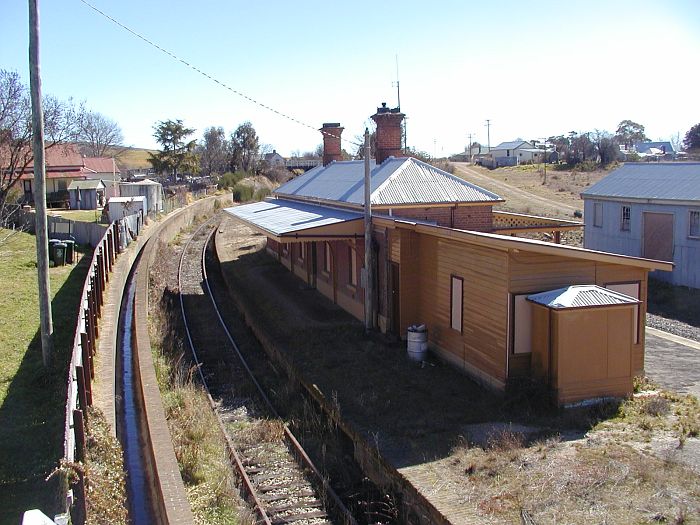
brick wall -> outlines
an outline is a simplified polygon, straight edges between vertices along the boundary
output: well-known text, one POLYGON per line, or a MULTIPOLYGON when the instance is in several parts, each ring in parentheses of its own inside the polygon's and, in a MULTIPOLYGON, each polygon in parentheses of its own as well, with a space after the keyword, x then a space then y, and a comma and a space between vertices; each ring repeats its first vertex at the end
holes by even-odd
POLYGON ((392 213, 394 217, 399 217, 433 222, 441 226, 467 230, 487 232, 491 231, 493 227, 492 206, 488 205, 481 206, 463 206, 455 208, 451 207, 415 208, 405 208, 395 209, 392 213))

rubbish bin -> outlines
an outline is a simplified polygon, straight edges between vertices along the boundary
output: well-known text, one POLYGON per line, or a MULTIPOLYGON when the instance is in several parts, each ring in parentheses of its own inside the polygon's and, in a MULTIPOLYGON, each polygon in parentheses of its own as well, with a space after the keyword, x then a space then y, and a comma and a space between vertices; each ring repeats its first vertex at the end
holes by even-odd
POLYGON ((48 247, 49 259, 50 261, 54 261, 54 248, 55 244, 57 244, 61 242, 61 240, 57 239, 49 239, 48 242, 48 247))
POLYGON ((75 240, 66 240, 62 242, 66 245, 66 254, 65 259, 67 264, 74 264, 75 260, 75 240))
POLYGON ((53 245, 53 252, 54 256, 53 260, 55 266, 61 266, 65 265, 66 259, 66 250, 67 246, 64 242, 60 242, 53 245))
POLYGON ((425 325, 413 325, 408 327, 407 340, 407 350, 409 358, 414 361, 423 361, 426 356, 428 348, 427 337, 427 329, 425 325))

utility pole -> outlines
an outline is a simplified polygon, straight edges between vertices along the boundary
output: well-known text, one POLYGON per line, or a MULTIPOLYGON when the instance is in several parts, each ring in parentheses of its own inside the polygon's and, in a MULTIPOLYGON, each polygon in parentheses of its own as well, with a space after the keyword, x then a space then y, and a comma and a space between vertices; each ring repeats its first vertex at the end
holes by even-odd
POLYGON ((490 153, 490 119, 487 119, 486 121, 487 133, 487 141, 488 153, 490 153))
POLYGON ((370 144, 370 134, 366 127, 364 137, 364 242, 365 254, 364 261, 365 265, 364 302, 365 332, 369 333, 373 328, 374 323, 373 318, 374 275, 372 251, 372 230, 370 188, 371 181, 370 172, 370 157, 371 153, 370 144))
POLYGON ((33 193, 36 212, 35 218, 40 322, 43 364, 46 368, 51 360, 53 353, 53 331, 50 292, 47 221, 46 214, 44 139, 44 129, 39 58, 39 19, 38 0, 29 0, 29 41, 30 87, 32 114, 33 149, 34 178, 33 193))
POLYGON ((469 133, 468 135, 469 139, 468 152, 469 163, 473 162, 472 161, 472 133, 469 133))

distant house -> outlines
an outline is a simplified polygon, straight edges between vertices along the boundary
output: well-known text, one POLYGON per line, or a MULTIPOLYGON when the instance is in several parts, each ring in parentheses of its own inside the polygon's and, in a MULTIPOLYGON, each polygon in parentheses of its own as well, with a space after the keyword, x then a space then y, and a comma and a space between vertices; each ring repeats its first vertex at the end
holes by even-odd
POLYGON ((513 166, 524 163, 541 163, 547 154, 551 154, 551 151, 546 152, 542 149, 537 147, 529 141, 517 140, 516 141, 504 142, 491 149, 488 155, 489 159, 484 159, 483 164, 489 167, 513 166))
POLYGON ((700 163, 627 163, 582 193, 585 223, 584 248, 665 261, 672 261, 675 265, 673 272, 654 272, 651 276, 679 285, 700 288, 700 163))
MULTIPOLYGON (((80 180, 103 180, 105 185, 107 197, 116 195, 115 186, 106 182, 120 179, 120 172, 112 158, 105 158, 101 157, 95 158, 84 157, 75 145, 69 144, 67 145, 57 145, 45 150, 46 184, 47 201, 51 203, 62 204, 69 200, 68 188, 73 181, 80 180)), ((25 173, 21 176, 26 202, 33 202, 33 164, 30 164, 25 173)))
POLYGON ((274 167, 285 166, 285 158, 278 153, 274 149, 271 153, 267 153, 263 155, 263 159, 270 168, 274 167))
POLYGON ((68 187, 69 200, 71 209, 80 210, 95 210, 104 206, 105 200, 105 186, 101 180, 73 180, 68 187))
POLYGON ((639 155, 643 157, 652 158, 656 160, 675 160, 677 153, 670 142, 666 141, 659 141, 655 142, 639 142, 634 145, 634 151, 639 155))
MULTIPOLYGON (((90 170, 84 166, 83 157, 73 145, 58 145, 45 150, 46 192, 48 203, 62 205, 68 202, 68 186, 75 180, 86 180, 90 170)), ((20 178, 22 182, 26 202, 33 202, 34 165, 30 164, 20 178)))

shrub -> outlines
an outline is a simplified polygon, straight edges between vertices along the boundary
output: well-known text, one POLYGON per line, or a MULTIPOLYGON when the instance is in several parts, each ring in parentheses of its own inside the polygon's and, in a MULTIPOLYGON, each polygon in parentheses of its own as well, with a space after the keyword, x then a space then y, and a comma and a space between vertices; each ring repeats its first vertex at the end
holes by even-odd
POLYGON ((218 189, 226 189, 234 187, 237 184, 247 175, 243 172, 238 172, 234 173, 230 172, 227 172, 220 176, 218 183, 218 189))
POLYGON ((232 189, 232 194, 233 200, 239 202, 243 202, 250 201, 253 197, 253 188, 244 184, 236 183, 232 189))
POLYGON ((271 194, 271 190, 267 188, 261 188, 257 190, 256 190, 253 197, 253 200, 258 201, 264 200, 265 198, 271 194))

